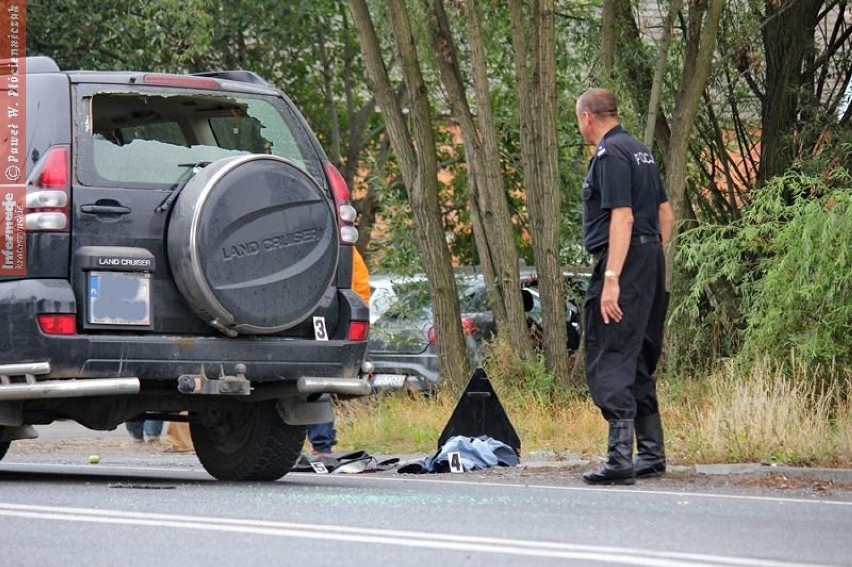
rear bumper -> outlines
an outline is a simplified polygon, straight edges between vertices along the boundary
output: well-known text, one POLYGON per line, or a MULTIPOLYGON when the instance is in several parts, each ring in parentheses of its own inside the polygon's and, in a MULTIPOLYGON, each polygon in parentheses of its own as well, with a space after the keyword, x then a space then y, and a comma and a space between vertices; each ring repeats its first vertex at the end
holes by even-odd
POLYGON ((251 336, 232 338, 221 336, 180 336, 141 334, 125 331, 110 334, 46 335, 41 332, 36 321, 38 313, 76 313, 77 307, 72 290, 64 280, 26 280, 13 282, 0 282, 0 317, 9 331, 0 335, 0 366, 40 362, 49 363, 49 372, 39 375, 39 380, 70 378, 111 378, 136 377, 143 381, 160 380, 175 380, 183 374, 205 375, 213 379, 223 374, 235 374, 235 365, 244 364, 246 377, 253 382, 266 383, 294 382, 303 377, 358 379, 367 348, 367 341, 329 340, 325 341, 275 336, 251 336))
POLYGON ((296 380, 304 376, 345 378, 358 378, 367 343, 342 341, 317 341, 263 338, 240 339, 156 336, 152 337, 126 336, 95 336, 47 337, 40 334, 26 344, 19 344, 8 350, 1 345, 0 365, 36 361, 50 362, 50 372, 42 378, 82 378, 137 377, 143 380, 174 380, 184 374, 205 374, 214 379, 220 374, 235 374, 235 364, 245 364, 247 377, 254 381, 296 380), (12 351, 17 355, 14 360, 6 359, 12 351))
MULTIPOLYGON (((50 374, 50 365, 45 362, 28 364, 0 365, 0 402, 36 399, 131 395, 140 393, 141 388, 140 381, 137 377, 37 380, 36 375, 50 374), (12 381, 13 377, 23 377, 24 381, 12 381)), ((350 397, 364 396, 370 394, 371 388, 366 376, 359 379, 303 376, 294 382, 290 381, 285 383, 289 390, 304 397, 320 394, 332 393, 350 397)), ((233 394, 250 393, 248 381, 238 382, 240 388, 236 390, 231 386, 226 386, 235 382, 235 376, 222 379, 212 380, 202 379, 202 383, 211 384, 204 393, 233 394), (243 392, 243 383, 246 387, 243 392)), ((194 384, 193 375, 183 375, 178 382, 178 391, 185 393, 193 393, 195 387, 185 388, 183 378, 190 378, 190 382, 194 384)), ((362 366, 363 372, 372 366, 362 366)))

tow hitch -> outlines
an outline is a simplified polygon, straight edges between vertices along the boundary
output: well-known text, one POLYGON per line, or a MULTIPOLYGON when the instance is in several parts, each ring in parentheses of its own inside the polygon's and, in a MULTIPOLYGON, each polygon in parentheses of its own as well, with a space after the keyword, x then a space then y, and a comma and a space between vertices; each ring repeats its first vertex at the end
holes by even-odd
POLYGON ((183 394, 229 395, 251 395, 251 383, 245 376, 246 366, 240 362, 234 366, 235 375, 225 375, 222 367, 220 371, 220 377, 216 379, 208 379, 204 373, 203 366, 201 373, 197 375, 185 374, 178 377, 178 390, 183 394))

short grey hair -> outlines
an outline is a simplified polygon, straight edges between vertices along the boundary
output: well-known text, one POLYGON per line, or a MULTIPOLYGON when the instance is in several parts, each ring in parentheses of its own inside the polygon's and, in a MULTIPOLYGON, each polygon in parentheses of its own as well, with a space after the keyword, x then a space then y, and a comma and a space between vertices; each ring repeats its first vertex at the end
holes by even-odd
POLYGON ((618 116, 618 108, 616 99, 613 93, 607 89, 599 88, 592 88, 584 92, 577 100, 577 112, 588 112, 595 115, 607 115, 618 116))

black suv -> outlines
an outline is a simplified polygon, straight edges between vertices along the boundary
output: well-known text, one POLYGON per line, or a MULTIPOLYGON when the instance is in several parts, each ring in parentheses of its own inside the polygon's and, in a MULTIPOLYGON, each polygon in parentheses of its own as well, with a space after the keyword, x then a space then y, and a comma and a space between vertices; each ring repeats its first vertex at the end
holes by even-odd
POLYGON ((286 474, 299 456, 307 424, 331 421, 330 393, 349 398, 369 394, 369 363, 364 362, 369 321, 367 306, 350 288, 352 244, 358 239, 347 186, 290 100, 254 74, 238 71, 185 75, 126 72, 62 71, 46 56, 26 59, 26 191, 6 194, 10 219, 16 211, 26 220, 24 242, 4 245, 22 251, 16 272, 0 271, 0 443, 0 458, 13 440, 35 437, 34 426, 66 418, 103 431, 142 416, 168 420, 188 419, 197 455, 204 468, 217 479, 274 480, 286 474))

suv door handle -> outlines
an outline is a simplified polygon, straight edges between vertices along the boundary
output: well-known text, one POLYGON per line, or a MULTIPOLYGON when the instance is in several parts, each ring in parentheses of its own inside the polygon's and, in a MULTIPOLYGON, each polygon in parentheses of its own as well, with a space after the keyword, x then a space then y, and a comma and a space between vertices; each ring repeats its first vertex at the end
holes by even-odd
POLYGON ((89 204, 80 206, 80 210, 82 213, 93 214, 113 214, 122 215, 131 213, 131 209, 127 207, 121 206, 89 204))

